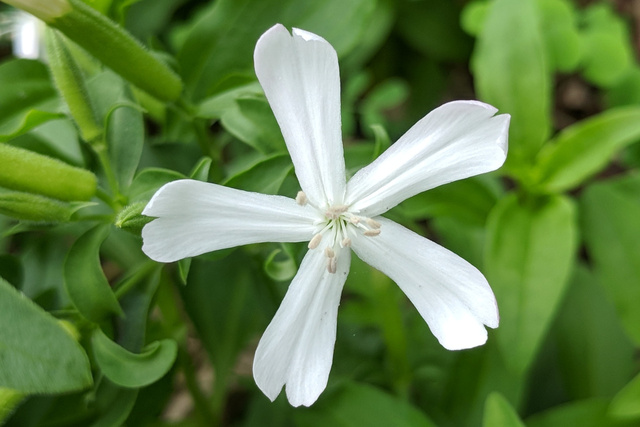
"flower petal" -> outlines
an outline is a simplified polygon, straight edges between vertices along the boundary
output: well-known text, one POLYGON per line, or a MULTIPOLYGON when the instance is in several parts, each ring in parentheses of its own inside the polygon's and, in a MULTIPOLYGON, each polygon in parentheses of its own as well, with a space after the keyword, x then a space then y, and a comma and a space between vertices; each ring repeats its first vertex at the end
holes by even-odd
POLYGON ((257 43, 254 55, 256 73, 280 127, 292 158, 301 187, 311 201, 316 204, 339 204, 343 202, 345 187, 345 169, 341 133, 340 98, 340 86, 337 54, 331 45, 319 36, 294 28, 292 36, 283 25, 277 24, 264 33, 257 43))
POLYGON ((475 101, 456 101, 445 104, 434 110, 418 122, 394 144, 373 162, 356 173, 347 185, 346 204, 351 205, 351 209, 369 217, 378 215, 385 212, 411 196, 443 184, 494 170, 500 167, 506 159, 509 121, 510 115, 494 116, 496 109, 490 105, 475 101))
POLYGON ((313 236, 315 215, 312 208, 300 206, 292 199, 281 196, 259 194, 225 187, 215 184, 192 180, 178 180, 165 185, 157 191, 142 213, 157 218, 143 228, 142 235, 144 243, 142 249, 152 259, 162 262, 168 262, 213 251, 251 243, 268 242, 295 242, 308 240, 313 236))
POLYGON ((276 314, 260 340, 254 359, 253 374, 258 386, 273 402, 285 384, 288 399, 292 406, 308 406, 314 403, 320 394, 326 387, 332 362, 333 352, 336 336, 337 313, 341 292, 349 270, 351 253, 349 249, 338 250, 336 273, 329 273, 327 267, 327 258, 320 247, 307 253, 276 314))
POLYGON ((462 258, 429 240, 420 236, 396 223, 381 217, 375 219, 381 224, 380 235, 373 237, 358 236, 352 240, 352 248, 361 259, 384 273, 394 280, 412 302, 429 326, 432 332, 443 346, 450 350, 455 350, 469 348, 484 344, 487 338, 487 333, 483 324, 493 328, 498 326, 499 320, 496 300, 490 287, 482 273, 462 258))

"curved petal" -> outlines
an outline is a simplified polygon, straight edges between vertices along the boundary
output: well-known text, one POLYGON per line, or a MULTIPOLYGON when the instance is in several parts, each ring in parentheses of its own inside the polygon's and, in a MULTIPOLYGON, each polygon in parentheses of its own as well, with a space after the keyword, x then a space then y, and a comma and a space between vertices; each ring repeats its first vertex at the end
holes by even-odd
POLYGON ((385 212, 407 198, 424 191, 446 183, 495 170, 505 162, 507 151, 508 130, 510 115, 494 116, 496 109, 490 105, 475 101, 456 101, 445 104, 434 110, 418 122, 394 144, 373 162, 356 173, 347 185, 346 204, 351 205, 351 211, 359 211, 362 215, 371 217, 385 212))
POLYGON ((320 394, 326 387, 332 362, 334 345, 336 337, 337 311, 342 290, 349 270, 351 253, 349 249, 341 249, 337 254, 337 268, 335 273, 329 273, 327 269, 327 258, 320 247, 307 253, 276 314, 260 340, 254 359, 253 374, 258 387, 273 401, 278 396, 285 383, 288 400, 294 406, 308 406, 314 403, 320 394))
POLYGON ((145 226, 142 231, 143 245, 142 249, 151 258, 160 262, 170 262, 204 253, 251 243, 268 242, 294 242, 310 240, 314 232, 313 222, 315 218, 312 208, 299 206, 294 200, 286 197, 253 193, 225 187, 215 184, 192 180, 178 180, 165 185, 157 191, 142 213, 157 218, 145 226))
POLYGON ((255 48, 254 57, 256 73, 282 132, 295 167, 295 171, 303 190, 311 201, 317 205, 342 203, 345 187, 345 169, 341 133, 340 98, 340 86, 337 54, 331 45, 319 36, 294 28, 292 36, 283 25, 277 24, 262 35, 255 48))
POLYGON ((385 218, 379 217, 375 219, 381 224, 380 235, 373 237, 358 236, 352 240, 352 248, 361 259, 392 278, 412 302, 429 326, 432 332, 443 346, 450 350, 455 350, 469 348, 484 344, 487 338, 487 333, 483 324, 496 329, 499 322, 497 303, 490 287, 482 273, 462 258, 444 248, 385 218))

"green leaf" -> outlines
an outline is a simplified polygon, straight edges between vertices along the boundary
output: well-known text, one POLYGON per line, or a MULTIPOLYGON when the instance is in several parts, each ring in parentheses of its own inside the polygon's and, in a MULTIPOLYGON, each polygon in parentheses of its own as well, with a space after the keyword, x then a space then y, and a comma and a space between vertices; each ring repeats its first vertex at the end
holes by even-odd
MULTIPOLYGON (((200 103, 198 110, 198 116, 211 119, 219 119, 230 109, 237 108, 236 101, 241 98, 246 98, 255 97, 263 94, 260 84, 253 78, 247 82, 244 78, 238 85, 232 84, 231 87, 226 87, 218 92, 207 98, 200 103)), ((230 76, 225 80, 234 80, 231 78, 239 76, 230 76)))
POLYGON ((235 108, 228 109, 222 116, 221 123, 226 130, 240 140, 256 150, 264 154, 270 154, 279 151, 284 151, 286 148, 284 140, 278 124, 266 99, 262 97, 253 97, 251 98, 242 98, 236 99, 235 108))
POLYGON ((247 191, 251 191, 268 194, 277 194, 285 179, 290 173, 293 168, 289 154, 276 154, 269 157, 261 158, 257 161, 244 168, 240 171, 232 174, 224 183, 225 186, 233 187, 247 191))
POLYGON ((640 344, 640 311, 636 308, 640 307, 640 221, 640 204, 637 199, 640 192, 640 177, 636 174, 616 181, 593 185, 588 188, 581 199, 582 219, 582 230, 588 252, 594 264, 594 270, 606 292, 613 302, 619 317, 627 333, 637 345, 640 344))
POLYGON ((139 109, 132 106, 124 105, 116 105, 107 116, 107 132, 106 136, 107 140, 107 145, 113 171, 117 178, 120 192, 126 192, 131 184, 141 156, 144 142, 144 130, 143 115, 139 109))
POLYGON ((64 117, 65 114, 32 109, 30 110, 26 110, 26 115, 15 117, 15 120, 6 121, 0 125, 0 142, 5 142, 15 138, 20 135, 26 133, 32 129, 37 127, 46 122, 64 117))
POLYGON ((212 160, 210 157, 203 157, 196 165, 188 176, 192 179, 203 181, 207 182, 209 176, 212 160))
POLYGON ((409 45, 426 56, 434 58, 440 62, 453 62, 466 61, 471 50, 471 40, 461 29, 459 23, 460 10, 457 3, 437 0, 418 1, 408 1, 404 0, 397 2, 398 7, 396 28, 409 45))
POLYGON ((581 121, 565 129, 554 138, 540 153, 537 169, 537 189, 546 192, 561 192, 574 188, 606 166, 617 152, 624 147, 640 140, 640 108, 636 106, 611 109, 591 118, 581 121))
POLYGON ((524 165, 531 163, 540 146, 548 137, 551 127, 551 82, 537 9, 534 0, 495 0, 490 6, 472 57, 472 67, 479 99, 493 105, 502 112, 511 114, 509 150, 507 165, 515 174, 524 165))
POLYGON ((548 427, 569 426, 592 427, 632 427, 638 424, 622 423, 618 422, 607 415, 608 401, 604 399, 587 399, 589 400, 576 401, 552 408, 544 412, 536 414, 527 420, 527 427, 548 427))
POLYGON ((173 170, 158 168, 148 168, 141 171, 134 179, 130 188, 129 196, 131 202, 138 201, 148 201, 159 188, 166 184, 175 180, 187 178, 182 174, 173 170))
POLYGON ((253 50, 260 35, 275 23, 280 22, 289 28, 293 27, 302 28, 320 35, 331 43, 342 58, 346 53, 360 49, 359 41, 367 37, 370 32, 371 18, 375 16, 378 0, 355 0, 347 2, 340 0, 327 0, 320 2, 312 0, 267 0, 256 2, 249 0, 224 0, 214 2, 204 10, 190 26, 185 43, 179 53, 178 57, 188 89, 197 102, 212 95, 221 81, 227 77, 231 71, 238 73, 250 73, 253 69, 253 50), (335 10, 340 10, 340 19, 335 19, 335 10))
POLYGON ((130 352, 109 339, 100 329, 96 329, 92 336, 92 347, 98 366, 107 378, 118 385, 129 388, 137 388, 146 386, 160 379, 170 370, 177 356, 177 345, 174 340, 167 339, 156 341, 146 346, 140 354, 130 352))
POLYGON ((496 332, 498 343, 507 365, 514 372, 520 374, 526 372, 531 365, 549 325, 555 314, 567 286, 577 244, 577 236, 574 207, 568 198, 559 196, 537 199, 521 200, 515 195, 510 195, 499 202, 489 216, 487 228, 487 242, 485 265, 487 277, 495 293, 500 311, 500 326, 496 332))
POLYGON ((572 280, 553 330, 557 349, 559 368, 567 394, 574 399, 582 399, 595 396, 611 397, 627 383, 635 368, 633 357, 634 347, 624 330, 613 307, 596 276, 583 265, 579 264, 575 270, 572 280))
POLYGON ((264 265, 264 269, 268 276, 277 281, 284 281, 292 279, 297 272, 297 266, 294 259, 290 253, 281 249, 277 249, 272 251, 265 261, 264 265))
POLYGON ((474 177, 469 179, 453 182, 416 195, 406 200, 400 205, 402 214, 412 219, 420 219, 436 217, 449 217, 473 225, 484 226, 489 213, 497 201, 501 191, 495 180, 485 177, 474 177))
POLYGON ((574 70, 578 65, 582 55, 580 34, 577 27, 577 18, 574 4, 567 0, 537 0, 537 4, 541 19, 541 27, 546 46, 546 50, 548 62, 553 68, 563 72, 569 72, 574 70))
POLYGON ((24 400, 25 396, 23 393, 10 389, 4 388, 0 388, 0 425, 4 425, 5 421, 10 417, 18 405, 24 400))
POLYGON ((626 419, 640 419, 640 373, 635 378, 628 383, 613 399, 609 407, 609 414, 615 418, 626 419))
POLYGON ((45 393, 61 393, 80 390, 92 385, 92 379, 88 357, 76 340, 51 316, 5 281, 0 278, 0 322, 3 326, 0 330, 0 385, 26 394, 45 393))
POLYGON ((66 258, 64 265, 64 276, 65 288, 73 304, 80 313, 86 318, 97 323, 103 320, 111 314, 122 315, 122 310, 102 270, 99 257, 99 249, 109 232, 108 226, 98 226, 89 230, 79 237, 72 246, 66 258))
POLYGON ((51 83, 48 70, 41 62, 21 59, 6 61, 0 65, 0 133, 4 134, 8 133, 8 129, 16 129, 15 123, 22 123, 26 121, 26 116, 33 110, 56 97, 56 92, 51 83))
POLYGON ((350 382, 345 382, 338 390, 323 397, 311 408, 298 410, 294 413, 296 424, 301 427, 321 427, 330 426, 353 427, 361 426, 374 427, 435 427, 434 423, 429 420, 422 412, 409 403, 372 386, 350 382))
POLYGON ((583 29, 582 33, 583 55, 582 67, 585 78, 594 84, 604 87, 608 87, 616 84, 629 72, 634 62, 634 53, 630 33, 621 16, 617 15, 607 3, 597 3, 586 9, 583 13, 583 29))
POLYGON ((511 405, 501 394, 494 392, 489 395, 486 401, 483 422, 483 427, 492 427, 496 426, 505 427, 525 427, 514 408, 511 405))

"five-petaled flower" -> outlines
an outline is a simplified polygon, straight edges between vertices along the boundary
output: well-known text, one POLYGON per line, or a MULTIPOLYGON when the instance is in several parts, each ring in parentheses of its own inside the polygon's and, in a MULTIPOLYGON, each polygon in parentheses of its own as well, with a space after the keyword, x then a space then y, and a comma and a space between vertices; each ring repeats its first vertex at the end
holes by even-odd
POLYGON ((192 180, 180 180, 165 185, 152 198, 143 213, 157 218, 143 228, 144 252, 154 260, 168 262, 212 251, 258 242, 309 242, 308 250, 278 310, 259 343, 254 359, 253 372, 257 385, 273 401, 284 386, 290 403, 295 406, 313 404, 326 386, 331 366, 336 335, 337 313, 341 292, 349 270, 352 250, 363 260, 393 279, 413 303, 441 344, 451 350, 470 348, 487 342, 486 326, 496 328, 500 320, 495 298, 484 276, 473 266, 453 253, 381 215, 407 198, 436 186, 497 169, 505 162, 510 115, 495 115, 497 110, 489 105, 475 101, 450 102, 429 113, 377 159, 346 181, 341 134, 339 71, 336 53, 330 44, 317 35, 295 28, 292 35, 281 25, 275 25, 258 40, 254 56, 256 73, 284 136, 301 189, 295 200, 287 197, 254 193, 192 180))

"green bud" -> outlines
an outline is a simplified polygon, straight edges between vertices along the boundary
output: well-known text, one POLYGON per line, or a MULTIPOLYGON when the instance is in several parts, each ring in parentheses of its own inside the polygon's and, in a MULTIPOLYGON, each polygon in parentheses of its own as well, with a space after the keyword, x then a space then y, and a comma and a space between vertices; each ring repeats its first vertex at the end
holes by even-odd
POLYGON ((182 93, 182 83, 179 77, 162 61, 157 58, 129 33, 114 22, 80 0, 3 0, 34 15, 60 31, 114 71, 141 89, 164 101, 175 101, 182 93))
POLYGON ((34 194, 21 192, 9 191, 0 191, 0 213, 20 220, 43 222, 65 222, 69 220, 76 208, 69 203, 34 194))
POLYGON ((97 184, 96 176, 89 171, 69 165, 61 161, 27 150, 9 145, 5 143, 0 143, 0 186, 9 189, 39 194, 56 199, 67 201, 82 200, 89 200, 95 195, 97 184))
POLYGON ((50 68, 56 86, 68 105, 70 112, 76 123, 84 140, 90 143, 99 140, 103 130, 98 121, 87 90, 82 72, 66 47, 62 36, 54 30, 48 28, 46 32, 46 45, 50 68))
POLYGON ((126 206, 118 215, 116 219, 115 224, 117 227, 134 234, 139 235, 143 227, 154 219, 154 218, 143 215, 141 213, 148 202, 146 201, 140 201, 126 206))

